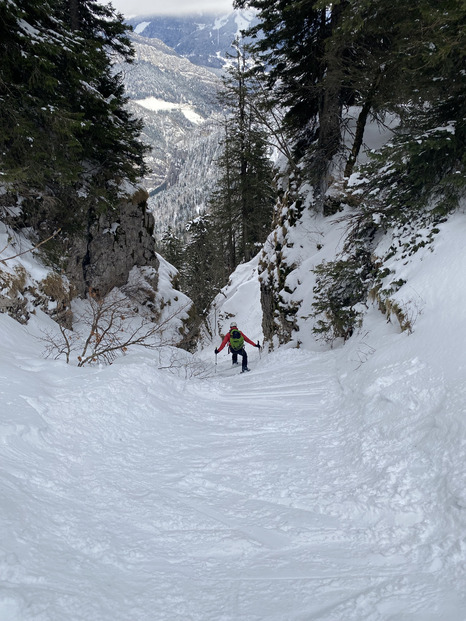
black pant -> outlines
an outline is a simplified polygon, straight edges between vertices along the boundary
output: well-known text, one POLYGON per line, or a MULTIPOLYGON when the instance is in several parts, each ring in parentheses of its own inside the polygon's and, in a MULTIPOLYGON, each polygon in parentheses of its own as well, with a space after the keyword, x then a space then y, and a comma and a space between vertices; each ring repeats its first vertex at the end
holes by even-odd
POLYGON ((247 368, 247 364, 248 360, 247 358, 247 354, 244 348, 244 347, 240 350, 236 350, 230 349, 230 350, 232 354, 232 360, 233 364, 237 364, 237 358, 238 354, 242 356, 242 368, 243 370, 247 368))

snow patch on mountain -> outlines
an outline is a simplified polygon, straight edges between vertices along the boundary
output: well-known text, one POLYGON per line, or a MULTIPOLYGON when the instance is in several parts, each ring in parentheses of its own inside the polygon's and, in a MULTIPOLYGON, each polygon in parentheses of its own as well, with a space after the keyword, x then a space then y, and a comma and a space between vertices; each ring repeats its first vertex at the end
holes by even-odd
POLYGON ((213 24, 213 29, 215 30, 219 30, 227 24, 229 17, 228 15, 224 16, 223 16, 215 18, 213 24))
POLYGON ((154 97, 150 97, 140 100, 136 100, 135 103, 142 106, 147 109, 155 112, 175 110, 180 110, 188 120, 195 124, 199 124, 203 123, 205 119, 195 111, 193 107, 187 104, 180 104, 169 102, 154 97))
POLYGON ((141 22, 134 27, 134 32, 139 35, 142 34, 146 27, 150 25, 150 22, 141 22))
POLYGON ((241 37, 244 32, 251 26, 255 18, 255 13, 251 10, 247 10, 243 11, 239 11, 235 13, 235 20, 237 27, 236 37, 241 37))

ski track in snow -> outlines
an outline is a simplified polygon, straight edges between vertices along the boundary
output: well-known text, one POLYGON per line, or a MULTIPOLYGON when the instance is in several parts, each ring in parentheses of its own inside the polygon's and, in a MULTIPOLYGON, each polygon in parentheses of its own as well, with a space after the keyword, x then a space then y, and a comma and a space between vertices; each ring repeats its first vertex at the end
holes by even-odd
POLYGON ((9 476, 3 477, 2 538, 0 549, 0 621, 286 621, 465 621, 466 597, 454 588, 465 577, 457 556, 465 556, 452 529, 451 540, 438 538, 437 528, 451 518, 437 504, 432 480, 446 476, 439 456, 416 448, 416 438, 432 433, 449 434, 452 430, 432 422, 444 396, 427 388, 409 395, 392 385, 413 373, 424 373, 420 364, 392 370, 374 379, 362 404, 339 376, 334 353, 314 354, 289 350, 255 360, 250 374, 232 373, 226 363, 211 378, 182 380, 156 370, 150 359, 131 362, 131 357, 101 370, 60 369, 64 379, 58 379, 50 362, 19 362, 17 391, 0 383, 1 390, 12 394, 1 429, 1 462, 9 476), (396 416, 403 396, 398 439, 383 426, 384 412, 396 416), (406 432, 413 434, 410 454, 406 454, 406 432), (407 428, 406 409, 416 413, 407 428))

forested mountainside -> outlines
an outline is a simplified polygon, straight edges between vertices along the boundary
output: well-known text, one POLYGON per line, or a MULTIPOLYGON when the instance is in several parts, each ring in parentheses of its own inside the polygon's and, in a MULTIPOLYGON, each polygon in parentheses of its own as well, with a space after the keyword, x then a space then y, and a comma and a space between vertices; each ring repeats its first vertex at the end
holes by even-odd
POLYGON ((129 106, 134 115, 143 120, 142 139, 152 148, 146 157, 148 170, 141 182, 149 193, 149 207, 155 218, 155 234, 159 239, 169 227, 181 238, 186 238, 186 225, 206 204, 209 196, 213 190, 217 174, 214 162, 219 155, 221 126, 221 106, 217 97, 222 84, 217 76, 207 69, 195 65, 169 48, 161 41, 132 34, 131 38, 135 52, 135 59, 131 65, 119 64, 114 68, 122 73, 126 92, 130 98, 129 106))
POLYGON ((195 65, 159 40, 145 37, 132 33, 130 37, 134 51, 134 57, 130 66, 114 65, 116 71, 122 71, 125 84, 125 91, 130 100, 138 100, 150 97, 155 97, 167 102, 178 103, 183 102, 190 103, 204 118, 219 108, 215 96, 220 83, 217 76, 207 69, 195 65))
POLYGON ((189 129, 179 142, 171 145, 169 162, 170 167, 165 176, 163 184, 150 194, 148 201, 148 206, 155 219, 154 232, 158 241, 168 234, 186 242, 188 238, 187 228, 190 222, 200 214, 206 212, 209 199, 217 186, 219 173, 216 164, 221 152, 222 131, 218 119, 215 117, 189 129))
POLYGON ((228 55, 233 52, 232 43, 241 33, 254 23, 254 13, 248 10, 226 13, 209 13, 193 12, 187 15, 150 15, 134 17, 128 20, 136 33, 150 39, 154 38, 162 41, 180 55, 189 59, 193 64, 219 71, 223 69, 228 55))

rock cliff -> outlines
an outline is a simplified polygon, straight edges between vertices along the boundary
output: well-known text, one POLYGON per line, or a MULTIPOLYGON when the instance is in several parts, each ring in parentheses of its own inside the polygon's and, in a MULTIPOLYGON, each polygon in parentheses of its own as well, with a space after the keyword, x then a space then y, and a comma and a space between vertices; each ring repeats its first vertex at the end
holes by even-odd
POLYGON ((67 251, 68 260, 65 265, 65 272, 71 282, 76 289, 78 296, 84 297, 90 291, 100 296, 106 295, 112 288, 124 285, 127 281, 131 269, 136 266, 150 266, 157 270, 159 262, 155 252, 155 243, 152 234, 154 226, 154 217, 146 210, 147 192, 140 188, 127 200, 116 205, 114 209, 99 215, 92 211, 88 213, 87 229, 84 235, 71 239, 67 251))
POLYGON ((95 298, 102 298, 115 287, 122 287, 128 283, 130 272, 136 267, 149 268, 150 277, 137 296, 139 303, 146 305, 157 291, 159 260, 155 250, 155 241, 153 237, 154 218, 147 210, 147 192, 141 188, 136 188, 103 214, 89 207, 79 216, 82 225, 74 232, 60 232, 48 242, 42 243, 54 231, 58 231, 56 216, 46 206, 46 201, 40 201, 36 209, 22 209, 22 199, 5 193, 0 198, 1 250, 0 263, 0 312, 6 312, 22 323, 26 323, 34 309, 39 307, 61 324, 70 327, 72 323, 71 303, 74 298, 84 298, 90 294, 95 298), (41 260, 42 268, 28 266, 29 258, 34 255, 41 260))

